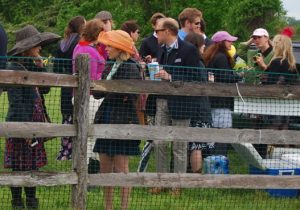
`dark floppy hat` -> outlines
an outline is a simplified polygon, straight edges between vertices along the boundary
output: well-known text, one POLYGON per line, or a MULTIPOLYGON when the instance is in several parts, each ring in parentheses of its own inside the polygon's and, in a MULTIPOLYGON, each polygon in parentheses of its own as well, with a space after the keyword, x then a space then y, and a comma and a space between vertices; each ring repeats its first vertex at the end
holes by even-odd
POLYGON ((44 46, 50 43, 59 40, 61 37, 59 35, 52 33, 48 32, 40 33, 35 27, 31 25, 28 25, 15 32, 16 40, 16 42, 14 46, 8 53, 9 56, 12 56, 17 55, 25 51, 37 46, 44 46))

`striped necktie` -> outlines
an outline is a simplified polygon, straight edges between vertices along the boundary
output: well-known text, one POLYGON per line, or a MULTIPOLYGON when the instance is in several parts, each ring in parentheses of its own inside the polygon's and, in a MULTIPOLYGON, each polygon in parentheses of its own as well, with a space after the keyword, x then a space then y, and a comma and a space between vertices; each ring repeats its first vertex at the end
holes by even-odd
POLYGON ((166 51, 168 55, 170 52, 171 52, 173 48, 171 47, 166 47, 166 51))

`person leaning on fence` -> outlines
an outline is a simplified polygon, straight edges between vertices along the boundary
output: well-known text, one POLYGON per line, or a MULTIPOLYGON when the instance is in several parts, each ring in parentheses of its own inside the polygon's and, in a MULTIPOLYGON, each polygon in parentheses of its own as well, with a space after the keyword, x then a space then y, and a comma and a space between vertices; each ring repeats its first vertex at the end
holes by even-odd
MULTIPOLYGON (((289 85, 298 84, 298 78, 297 74, 298 74, 296 67, 296 60, 293 51, 292 42, 290 36, 290 32, 288 35, 284 34, 277 34, 273 39, 274 54, 269 64, 265 66, 265 74, 261 75, 261 80, 262 84, 272 84, 289 85)), ((263 115, 263 121, 267 128, 282 130, 287 130, 289 127, 289 116, 269 116, 263 115)))
MULTIPOLYGON (((9 56, 22 56, 19 58, 11 58, 7 67, 10 70, 40 72, 44 72, 47 70, 43 67, 43 63, 40 54, 41 46, 48 44, 51 42, 60 40, 60 36, 49 32, 40 33, 33 25, 27 25, 16 32, 16 42, 13 48, 8 53, 9 56)), ((49 117, 47 116, 46 109, 44 102, 43 94, 48 93, 50 89, 47 87, 8 87, 7 90, 9 103, 8 112, 6 117, 6 121, 25 122, 49 122, 49 117)), ((14 171, 35 171, 47 164, 46 152, 44 146, 45 138, 35 138, 31 139, 27 138, 6 138, 4 168, 10 168, 14 171)), ((38 209, 38 200, 36 197, 36 187, 25 187, 26 201, 27 209, 38 209)), ((12 199, 11 203, 13 208, 21 209, 25 209, 22 197, 22 187, 11 187, 12 199)))
MULTIPOLYGON (((58 44, 54 66, 54 73, 72 74, 72 60, 73 52, 75 47, 78 43, 80 39, 81 34, 85 24, 85 18, 82 16, 76 16, 71 19, 68 24, 65 30, 64 37, 58 44)), ((69 88, 61 87, 61 104, 62 124, 73 124, 73 104, 72 106, 73 89, 69 88)), ((67 160, 71 159, 72 155, 72 137, 61 137, 61 149, 58 153, 57 160, 67 160)))
MULTIPOLYGON (((267 30, 263 28, 258 28, 253 31, 250 39, 248 41, 240 43, 237 51, 240 57, 246 61, 249 68, 254 70, 253 73, 250 71, 248 71, 245 77, 245 82, 253 84, 260 84, 260 79, 256 76, 265 70, 265 66, 269 64, 270 61, 273 56, 273 47, 267 30), (251 49, 251 44, 255 45, 256 49, 251 49)), ((255 148, 263 158, 266 158, 267 146, 266 144, 252 144, 255 148)), ((261 115, 251 115, 251 117, 255 119, 255 128, 260 129, 264 127, 264 123, 261 115)))
MULTIPOLYGON (((100 32, 104 31, 104 25, 102 21, 98 19, 93 19, 88 21, 87 21, 84 27, 82 32, 81 39, 78 43, 74 49, 73 54, 73 62, 75 62, 76 57, 80 54, 88 54, 90 59, 90 80, 100 80, 105 67, 106 60, 103 55, 103 51, 98 48, 98 36, 100 32)), ((95 142, 95 138, 89 137, 87 144, 87 161, 89 164, 89 173, 99 173, 99 158, 97 154, 92 152, 95 142)), ((95 114, 99 107, 102 102, 102 99, 95 99, 91 93, 89 101, 89 123, 91 124, 94 122, 95 114)), ((76 73, 78 69, 75 69, 75 65, 73 65, 73 72, 76 73)))
MULTIPOLYGON (((234 70, 232 69, 234 64, 233 60, 228 53, 231 48, 232 43, 238 39, 225 31, 218 31, 212 36, 212 40, 214 43, 207 48, 204 53, 204 57, 205 65, 210 73, 214 75, 214 82, 223 83, 236 83, 241 79, 241 75, 235 74, 234 70)), ((232 128, 232 116, 233 102, 233 98, 217 97, 210 97, 212 111, 213 128, 232 128)), ((215 153, 218 155, 227 155, 227 144, 215 143, 215 153)))
MULTIPOLYGON (((110 80, 118 80, 123 79, 127 80, 134 79, 141 79, 138 64, 130 58, 134 53, 134 45, 133 41, 125 31, 119 30, 115 30, 108 32, 102 32, 97 40, 107 46, 107 51, 110 59, 113 60, 113 63, 109 63, 110 67, 110 71, 104 72, 103 79, 110 80)), ((140 155, 140 150, 139 148, 140 140, 133 140, 109 139, 97 138, 93 151, 99 153, 101 173, 110 173, 114 172, 121 173, 129 173, 129 156, 140 155)), ((100 93, 95 92, 93 93, 96 98, 104 97, 104 99, 96 114, 94 122, 96 124, 138 124, 138 119, 136 109, 136 105, 137 95, 120 93, 108 93, 104 95, 100 93)), ((113 187, 105 187, 104 192, 105 210, 113 209, 113 187)), ((121 192, 121 205, 120 209, 127 209, 130 193, 130 187, 122 187, 121 192)))
MULTIPOLYGON (((188 149, 188 155, 189 161, 188 172, 201 173, 202 167, 202 161, 203 157, 206 157, 212 153, 215 147, 214 143, 196 142, 189 142, 188 149)), ((191 118, 191 127, 211 128, 212 126, 211 108, 209 99, 207 96, 198 97, 200 102, 197 113, 191 118)), ((185 40, 186 41, 196 46, 199 52, 200 73, 201 77, 200 81, 205 83, 208 82, 208 76, 207 71, 204 64, 203 56, 205 45, 205 40, 203 36, 195 32, 191 32, 186 35, 185 40)))
MULTIPOLYGON (((269 38, 269 34, 267 30, 262 28, 258 28, 253 31, 253 32, 250 39, 249 40, 245 42, 241 42, 238 47, 238 55, 247 62, 248 67, 253 69, 254 70, 259 71, 264 70, 264 66, 269 63, 273 55, 273 47, 269 38), (256 49, 251 49, 251 44, 255 44, 256 49)), ((246 80, 252 83, 255 82, 256 84, 255 78, 253 78, 249 75, 246 75, 246 80)))
MULTIPOLYGON (((199 66, 199 53, 197 48, 191 44, 181 40, 178 36, 178 29, 179 27, 177 21, 171 18, 163 18, 158 20, 155 30, 158 38, 158 42, 162 47, 158 56, 158 63, 164 67, 154 76, 156 77, 169 82, 185 82, 196 81, 200 79, 199 66)), ((156 106, 155 125, 158 126, 168 126, 170 117, 173 126, 189 127, 191 118, 192 118, 198 110, 199 102, 196 98, 184 96, 167 96, 169 97, 159 96, 155 99, 152 95, 152 99, 147 102, 154 102, 156 106)), ((174 169, 174 173, 185 173, 187 166, 187 142, 180 142, 175 140, 173 143, 174 169)), ((170 171, 168 165, 168 141, 154 141, 154 148, 157 172, 166 173, 170 171)), ((154 188, 150 190, 153 193, 158 193, 166 189, 158 188, 154 188)), ((177 195, 180 193, 180 189, 176 188, 172 190, 172 194, 177 195)))

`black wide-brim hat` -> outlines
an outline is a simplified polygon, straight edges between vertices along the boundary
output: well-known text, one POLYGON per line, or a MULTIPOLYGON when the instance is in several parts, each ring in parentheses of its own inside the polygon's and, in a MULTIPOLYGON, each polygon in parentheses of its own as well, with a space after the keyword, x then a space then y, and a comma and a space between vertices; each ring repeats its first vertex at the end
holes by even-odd
POLYGON ((39 46, 44 46, 56 41, 57 41, 61 38, 59 35, 49 32, 40 33, 35 27, 31 25, 27 25, 16 32, 16 43, 14 46, 8 53, 9 56, 14 56, 26 51, 34 47, 39 46))

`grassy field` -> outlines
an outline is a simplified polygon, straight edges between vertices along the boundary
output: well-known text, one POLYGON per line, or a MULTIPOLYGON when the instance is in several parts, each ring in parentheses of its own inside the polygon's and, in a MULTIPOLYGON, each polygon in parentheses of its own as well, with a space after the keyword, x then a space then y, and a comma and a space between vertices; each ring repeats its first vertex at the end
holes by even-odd
MULTIPOLYGON (((182 193, 179 197, 173 197, 168 191, 159 195, 153 195, 149 193, 147 188, 134 188, 132 191, 130 205, 129 209, 144 210, 200 210, 204 209, 217 210, 296 210, 300 209, 300 202, 299 198, 272 198, 263 190, 220 189, 206 189, 196 188, 184 189, 182 193)), ((37 192, 40 203, 40 210, 66 210, 71 209, 70 205, 71 195, 71 186, 60 186, 58 187, 39 187, 37 192)), ((57 161, 56 156, 60 148, 60 139, 59 138, 47 142, 46 146, 48 158, 48 165, 41 169, 43 171, 71 171, 71 161, 57 161)), ((53 88, 46 98, 47 102, 47 108, 53 122, 61 122, 61 118, 59 108, 59 98, 60 92, 58 88, 53 88)), ((92 187, 88 193, 88 209, 95 210, 103 209, 103 189, 100 187, 92 187)), ((230 169, 230 173, 239 174, 248 173, 248 167, 234 151, 230 149, 229 153, 230 169)), ((9 187, 0 187, 0 210, 5 209, 10 209, 10 201, 11 199, 9 187)), ((0 120, 3 121, 6 114, 7 106, 6 94, 0 95, 0 120)), ((8 171, 3 168, 4 138, 0 140, 0 171, 8 171)), ((130 171, 135 172, 138 164, 139 157, 135 157, 130 159, 130 171)), ((153 157, 151 157, 148 171, 152 172, 155 171, 153 157)), ((117 195, 115 197, 116 209, 119 209, 119 205, 120 201, 117 195)), ((116 188, 115 195, 119 194, 119 189, 116 188)))

